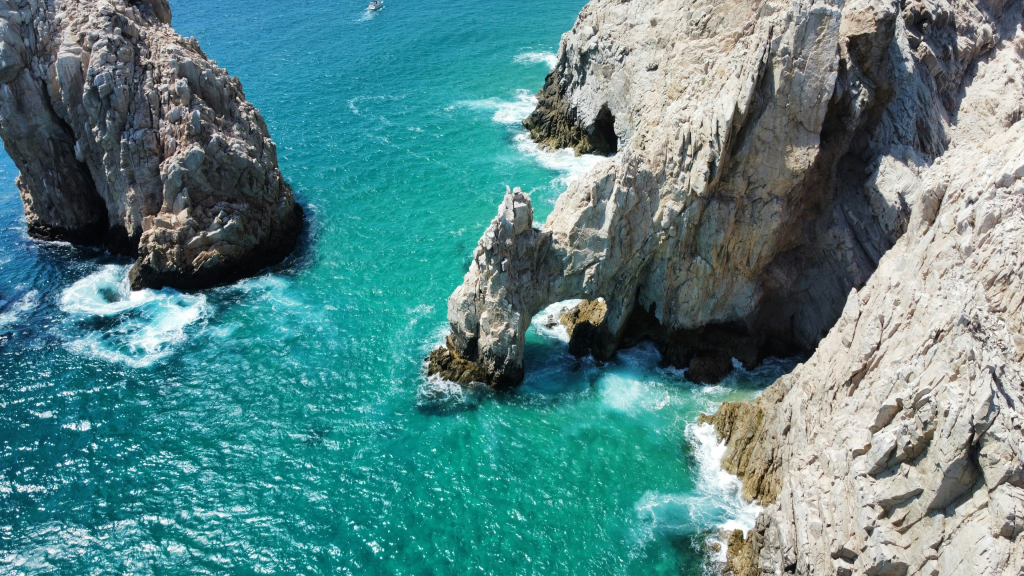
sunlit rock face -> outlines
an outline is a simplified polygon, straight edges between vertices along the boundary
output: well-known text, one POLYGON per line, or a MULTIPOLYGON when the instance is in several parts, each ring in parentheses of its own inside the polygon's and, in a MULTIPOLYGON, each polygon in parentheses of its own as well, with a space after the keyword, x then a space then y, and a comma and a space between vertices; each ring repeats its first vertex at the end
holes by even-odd
POLYGON ((452 352, 505 381, 522 371, 521 341, 528 317, 550 303, 570 298, 605 299, 609 308, 593 352, 606 357, 639 334, 653 338, 672 363, 685 368, 693 358, 735 357, 750 367, 767 355, 812 350, 838 318, 850 290, 863 285, 883 255, 903 233, 920 191, 920 171, 946 148, 947 111, 942 102, 964 66, 957 59, 944 68, 951 77, 940 89, 909 44, 906 19, 894 5, 867 2, 829 3, 636 1, 623 3, 596 1, 584 8, 572 30, 563 36, 557 63, 539 96, 539 108, 525 123, 542 145, 573 146, 579 151, 616 152, 615 156, 572 184, 538 233, 506 238, 515 248, 494 261, 478 259, 449 303, 452 352), (518 270, 530 270, 529 282, 515 275, 518 270))
POLYGON ((276 151, 260 113, 246 101, 240 83, 204 54, 194 38, 181 38, 170 26, 171 15, 166 0, 37 1, 33 0, 0 0, 0 136, 20 172, 17 181, 25 207, 29 232, 35 237, 109 246, 138 257, 132 272, 132 286, 196 288, 233 280, 284 258, 293 249, 302 226, 302 212, 278 168, 276 151))
POLYGON ((478 366, 492 384, 514 384, 523 374, 523 334, 532 315, 553 301, 602 298, 608 309, 588 343, 595 358, 649 336, 671 362, 718 373, 723 355, 754 364, 768 354, 803 350, 814 354, 752 404, 729 404, 709 419, 729 446, 723 464, 742 478, 746 495, 766 506, 753 532, 729 538, 731 574, 1019 574, 1024 568, 1024 443, 1021 432, 1024 401, 1024 257, 1020 248, 1024 226, 1024 36, 1020 1, 711 2, 594 0, 562 40, 557 62, 526 125, 541 144, 616 154, 571 185, 542 227, 528 227, 525 195, 509 194, 480 243, 464 282, 449 299, 450 354, 478 366))

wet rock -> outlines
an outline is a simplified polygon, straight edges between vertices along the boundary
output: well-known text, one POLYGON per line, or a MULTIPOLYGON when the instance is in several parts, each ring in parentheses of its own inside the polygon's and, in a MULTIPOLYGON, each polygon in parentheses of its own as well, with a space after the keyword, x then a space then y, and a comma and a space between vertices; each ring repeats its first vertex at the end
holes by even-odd
POLYGON ((607 306, 602 298, 594 301, 584 300, 565 313, 560 316, 560 323, 565 326, 570 338, 568 347, 571 354, 577 357, 583 357, 592 354, 595 349, 607 311, 607 306))
POLYGON ((714 356, 699 356, 692 359, 685 373, 686 378, 695 383, 704 384, 714 384, 719 382, 726 378, 734 369, 731 357, 723 355, 716 355, 714 356))
POLYGON ((275 147, 259 112, 245 99, 241 83, 205 55, 194 38, 181 38, 170 26, 171 13, 166 0, 43 1, 0 0, 0 136, 20 172, 16 181, 25 207, 29 233, 37 238, 106 246, 137 258, 131 276, 133 288, 168 286, 198 288, 234 280, 282 260, 294 247, 302 227, 302 212, 279 170, 275 147))
POLYGON ((468 385, 475 383, 488 383, 488 376, 479 365, 461 358, 454 353, 448 346, 442 346, 432 351, 426 360, 428 364, 427 371, 428 376, 436 375, 446 380, 460 384, 468 385))

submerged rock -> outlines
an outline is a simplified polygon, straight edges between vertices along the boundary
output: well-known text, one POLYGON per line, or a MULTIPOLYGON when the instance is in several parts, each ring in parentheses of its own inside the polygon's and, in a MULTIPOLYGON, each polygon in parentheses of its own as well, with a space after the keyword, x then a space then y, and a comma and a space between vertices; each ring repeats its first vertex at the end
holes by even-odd
POLYGON ((240 82, 207 57, 194 38, 181 38, 170 26, 171 13, 166 0, 37 1, 0 0, 0 137, 20 172, 16 181, 25 207, 29 233, 35 237, 101 245, 138 257, 131 274, 133 288, 167 286, 198 288, 236 279, 282 259, 294 248, 302 226, 302 212, 279 170, 275 149, 260 113, 245 99, 240 82))
POLYGON ((690 362, 685 374, 687 378, 694 383, 707 384, 712 384, 720 382, 728 376, 733 370, 733 366, 732 359, 725 355, 715 355, 713 356, 700 356, 693 358, 690 362))

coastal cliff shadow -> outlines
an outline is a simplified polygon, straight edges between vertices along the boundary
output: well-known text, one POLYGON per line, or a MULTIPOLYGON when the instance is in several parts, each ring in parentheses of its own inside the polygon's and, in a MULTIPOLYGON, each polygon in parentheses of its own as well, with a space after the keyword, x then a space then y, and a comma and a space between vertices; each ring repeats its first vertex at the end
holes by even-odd
POLYGON ((287 277, 294 277, 315 267, 319 257, 315 249, 324 229, 324 223, 317 206, 307 202, 296 193, 296 203, 302 207, 304 217, 302 229, 292 252, 279 263, 266 267, 254 276, 270 273, 287 277))

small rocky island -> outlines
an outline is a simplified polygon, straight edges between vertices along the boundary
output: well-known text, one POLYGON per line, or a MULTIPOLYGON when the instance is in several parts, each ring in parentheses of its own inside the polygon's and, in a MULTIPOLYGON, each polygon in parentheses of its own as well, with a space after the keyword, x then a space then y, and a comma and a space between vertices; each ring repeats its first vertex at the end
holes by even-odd
POLYGON ((495 387, 514 386, 524 378, 524 335, 534 315, 551 303, 578 298, 606 303, 598 316, 582 308, 588 327, 573 330, 572 350, 602 359, 645 338, 655 341, 666 362, 689 369, 704 382, 722 378, 730 358, 752 367, 768 356, 803 353, 810 357, 752 403, 728 404, 706 419, 729 446, 723 465, 742 479, 745 496, 765 506, 754 531, 730 535, 727 574, 1022 574, 1024 567, 1024 250, 1024 5, 1020 0, 796 2, 712 0, 594 0, 582 10, 573 28, 562 37, 557 61, 525 126, 540 144, 616 155, 571 184, 544 225, 535 228, 529 196, 510 190, 475 250, 469 270, 448 301, 450 332, 444 347, 432 353, 427 371, 460 381, 481 380, 495 387))
POLYGON ((182 38, 170 27, 171 13, 167 0, 0 0, 0 137, 20 172, 17 182, 25 209, 29 233, 37 238, 103 246, 137 258, 130 274, 133 288, 168 286, 195 289, 232 281, 280 261, 292 251, 302 228, 303 213, 279 170, 275 147, 260 112, 246 101, 240 81, 207 57, 194 38, 182 38))

